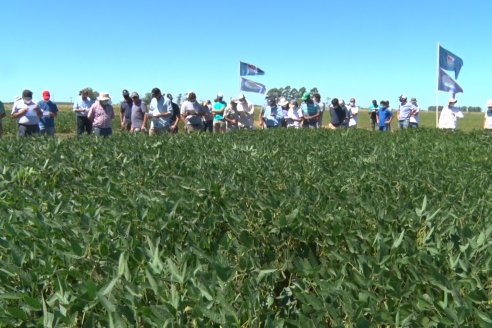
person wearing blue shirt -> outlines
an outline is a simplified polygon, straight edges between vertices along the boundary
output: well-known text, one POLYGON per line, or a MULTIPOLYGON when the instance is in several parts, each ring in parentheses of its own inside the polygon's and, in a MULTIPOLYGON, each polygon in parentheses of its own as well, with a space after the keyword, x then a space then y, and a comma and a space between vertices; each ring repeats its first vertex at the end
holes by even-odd
POLYGON ((261 116, 262 123, 264 128, 276 128, 282 126, 284 118, 282 107, 278 106, 274 97, 269 97, 266 105, 262 111, 261 116))
POLYGON ((40 110, 42 111, 42 115, 39 121, 40 134, 49 136, 53 137, 55 134, 55 118, 58 112, 58 108, 56 104, 50 100, 50 92, 46 90, 42 93, 43 100, 39 101, 38 105, 40 110))
POLYGON ((379 131, 390 131, 390 126, 393 118, 391 110, 389 108, 389 101, 381 101, 380 104, 379 108, 377 112, 376 118, 379 129, 379 131))

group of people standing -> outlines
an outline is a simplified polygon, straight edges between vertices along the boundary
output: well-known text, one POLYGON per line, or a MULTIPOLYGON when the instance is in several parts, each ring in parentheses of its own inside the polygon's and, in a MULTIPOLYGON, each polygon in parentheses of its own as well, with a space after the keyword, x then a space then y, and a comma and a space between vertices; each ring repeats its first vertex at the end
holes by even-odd
MULTIPOLYGON (((122 130, 137 133, 148 133, 152 135, 178 132, 178 123, 182 121, 186 133, 205 131, 219 133, 244 129, 255 129, 254 120, 254 105, 248 101, 243 93, 226 103, 223 93, 218 93, 214 101, 198 102, 196 93, 190 90, 181 106, 175 103, 171 94, 162 94, 158 87, 151 90, 151 100, 148 105, 142 100, 137 92, 122 91, 123 100, 120 104, 120 125, 122 130)), ((343 99, 334 98, 327 107, 321 100, 321 96, 316 92, 305 92, 300 99, 289 100, 283 97, 268 96, 261 110, 259 127, 267 129, 283 127, 288 128, 319 128, 326 127, 330 129, 353 128, 358 126, 359 110, 354 97, 346 105, 343 99), (323 114, 328 106, 330 121, 326 124, 323 123, 323 114)), ((21 97, 16 97, 10 116, 18 122, 18 136, 26 136, 36 134, 51 136, 55 135, 55 119, 58 113, 58 106, 50 100, 50 92, 46 90, 42 92, 42 100, 37 103, 33 101, 33 93, 29 90, 24 90, 21 97)), ((76 115, 77 135, 90 134, 101 136, 111 136, 115 114, 110 95, 103 91, 95 100, 89 98, 89 89, 84 89, 79 92, 79 96, 73 104, 73 111, 76 115)), ((394 115, 387 100, 377 101, 373 100, 368 112, 372 130, 390 131, 394 115)), ((407 101, 407 96, 401 95, 399 99, 400 104, 396 112, 399 129, 418 128, 420 110, 415 97, 407 101)), ((450 98, 446 107, 442 110, 439 120, 439 129, 457 129, 457 120, 465 116, 455 105, 458 100, 450 98)), ((488 110, 485 114, 483 129, 492 129, 492 99, 487 104, 488 110)), ((2 119, 5 115, 4 105, 0 102, 0 137, 2 133, 2 119)))
MULTIPOLYGON (((274 97, 270 96, 266 98, 266 103, 263 107, 260 116, 260 127, 265 128, 276 128, 280 127, 295 128, 320 128, 324 127, 323 116, 327 106, 321 101, 321 97, 319 93, 304 92, 299 103, 297 99, 288 100, 284 97, 280 97, 278 100, 274 97)), ((359 109, 355 102, 355 98, 351 98, 349 104, 345 105, 344 101, 334 98, 329 106, 330 117, 330 121, 327 126, 329 129, 348 128, 357 128, 359 109)))
MULTIPOLYGON (((406 95, 402 95, 398 98, 400 103, 396 113, 396 118, 398 121, 398 125, 400 129, 413 128, 418 128, 420 120, 419 113, 420 115, 420 108, 417 103, 417 100, 414 96, 409 103, 406 95)), ((381 100, 378 106, 377 100, 373 100, 369 108, 368 113, 370 117, 371 127, 373 131, 377 127, 379 131, 391 131, 391 126, 394 116, 393 112, 390 108, 390 102, 387 100, 381 100)))

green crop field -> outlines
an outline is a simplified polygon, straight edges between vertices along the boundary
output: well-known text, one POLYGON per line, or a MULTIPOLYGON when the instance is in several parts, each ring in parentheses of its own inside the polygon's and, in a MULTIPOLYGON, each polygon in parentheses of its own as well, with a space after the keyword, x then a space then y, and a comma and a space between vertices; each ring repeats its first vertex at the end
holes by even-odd
POLYGON ((269 130, 218 135, 204 134, 149 137, 142 135, 117 134, 110 138, 4 138, 0 143, 0 327, 410 327, 492 327, 492 135, 482 132, 454 132, 425 129, 375 133, 364 129, 340 131, 318 130, 269 130))

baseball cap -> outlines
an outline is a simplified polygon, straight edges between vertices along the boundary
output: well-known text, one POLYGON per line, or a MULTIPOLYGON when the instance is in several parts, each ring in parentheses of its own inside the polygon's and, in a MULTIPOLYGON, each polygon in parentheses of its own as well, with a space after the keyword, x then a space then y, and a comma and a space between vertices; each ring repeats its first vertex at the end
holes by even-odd
POLYGON ((217 98, 223 98, 223 94, 224 93, 221 92, 217 93, 217 98))
POLYGON ((50 92, 48 90, 44 90, 42 93, 43 100, 45 100, 45 101, 50 99, 50 92))
POLYGON ((122 94, 124 97, 129 96, 129 91, 126 89, 125 88, 122 92, 122 94))
POLYGON ((303 94, 301 99, 304 101, 310 98, 311 96, 310 92, 304 92, 304 94, 303 94))

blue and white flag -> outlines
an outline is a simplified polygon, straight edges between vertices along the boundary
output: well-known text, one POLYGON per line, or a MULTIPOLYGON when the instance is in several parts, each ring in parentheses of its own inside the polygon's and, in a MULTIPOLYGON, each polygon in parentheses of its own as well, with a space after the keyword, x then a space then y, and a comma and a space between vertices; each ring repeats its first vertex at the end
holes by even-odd
POLYGON ((249 80, 245 78, 241 77, 241 85, 240 90, 243 91, 264 94, 266 93, 266 89, 265 85, 249 80))
POLYGON ((463 93, 463 89, 447 74, 440 68, 439 71, 439 77, 438 90, 444 91, 448 92, 449 91, 453 92, 453 94, 459 93, 463 93))
POLYGON ((242 62, 240 62, 240 76, 257 75, 263 75, 265 74, 264 71, 254 65, 242 62))
POLYGON ((440 46, 439 47, 439 67, 444 70, 450 71, 454 71, 455 73, 455 79, 457 79, 462 66, 463 66, 463 61, 462 59, 451 52, 440 46))

